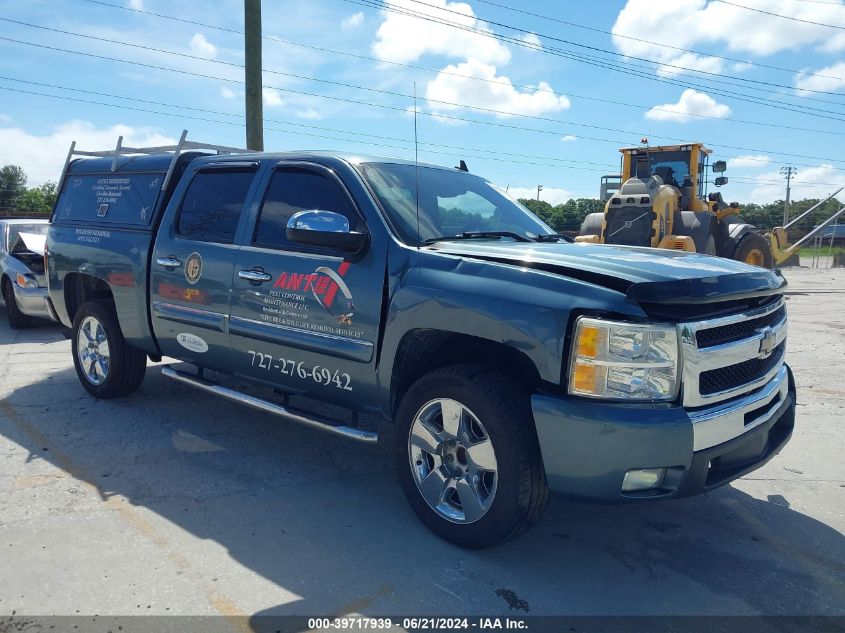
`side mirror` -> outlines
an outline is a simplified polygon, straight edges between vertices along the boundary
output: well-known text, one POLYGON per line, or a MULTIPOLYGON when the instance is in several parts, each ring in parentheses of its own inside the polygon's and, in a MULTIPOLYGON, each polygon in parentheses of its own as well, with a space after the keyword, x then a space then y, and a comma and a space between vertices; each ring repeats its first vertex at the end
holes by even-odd
POLYGON ((728 182, 728 178, 726 177, 717 177, 714 182, 714 183, 716 187, 720 187, 727 184, 728 182))
POLYGON ((286 229, 287 240, 304 244, 338 249, 347 253, 358 253, 366 246, 369 236, 365 233, 351 231, 348 219, 344 216, 335 212, 319 210, 306 210, 295 213, 289 220, 286 229))
POLYGON ((722 173, 726 171, 727 165, 726 161, 715 161, 712 166, 712 171, 715 173, 722 173))

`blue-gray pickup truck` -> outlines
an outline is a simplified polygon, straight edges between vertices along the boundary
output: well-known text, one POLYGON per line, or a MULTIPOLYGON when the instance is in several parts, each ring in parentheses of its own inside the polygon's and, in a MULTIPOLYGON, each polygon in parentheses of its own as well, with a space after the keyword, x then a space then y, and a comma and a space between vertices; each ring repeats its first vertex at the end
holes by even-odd
POLYGON ((603 502, 640 502, 702 493, 759 468, 784 447, 794 426, 795 385, 785 359, 787 324, 783 277, 779 273, 703 254, 570 242, 486 180, 465 170, 339 153, 204 153, 182 145, 131 157, 118 150, 67 162, 45 248, 50 310, 71 331, 73 358, 80 382, 95 398, 117 398, 134 393, 144 378, 147 359, 174 358, 197 372, 165 365, 162 373, 189 385, 305 425, 361 441, 377 441, 378 433, 358 421, 370 413, 392 423, 397 475, 414 512, 436 534, 464 547, 487 547, 522 533, 540 519, 551 492, 603 502), (290 407, 291 393, 347 408, 346 421, 327 419, 290 407), (278 397, 266 398, 226 384, 268 385, 278 397))

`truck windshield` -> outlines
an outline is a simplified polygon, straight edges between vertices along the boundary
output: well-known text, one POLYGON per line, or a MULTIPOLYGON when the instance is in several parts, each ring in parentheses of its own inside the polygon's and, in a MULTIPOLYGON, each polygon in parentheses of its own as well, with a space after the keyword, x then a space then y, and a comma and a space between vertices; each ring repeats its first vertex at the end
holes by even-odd
POLYGON ((405 164, 367 163, 360 167, 392 223, 405 243, 416 245, 453 236, 464 239, 475 233, 480 238, 512 239, 504 235, 494 236, 493 233, 507 233, 533 240, 536 236, 554 233, 551 229, 527 209, 509 197, 506 193, 480 177, 461 171, 405 164), (419 214, 417 214, 417 185, 419 189, 419 214))

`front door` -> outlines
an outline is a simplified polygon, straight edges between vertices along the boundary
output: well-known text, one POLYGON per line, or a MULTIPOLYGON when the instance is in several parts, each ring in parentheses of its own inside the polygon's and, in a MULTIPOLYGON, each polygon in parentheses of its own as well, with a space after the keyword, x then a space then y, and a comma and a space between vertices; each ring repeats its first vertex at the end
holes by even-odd
POLYGON ((153 329, 163 354, 187 360, 208 368, 225 369, 231 358, 231 347, 227 327, 233 275, 237 251, 236 237, 239 226, 245 221, 245 204, 255 177, 255 165, 219 164, 201 168, 193 177, 178 208, 169 210, 163 221, 155 244, 151 265, 150 286, 153 329))
POLYGON ((367 232, 365 222, 345 187, 333 172, 320 165, 282 162, 272 173, 265 198, 258 212, 252 233, 245 239, 237 257, 230 323, 235 371, 292 393, 306 392, 340 404, 359 402, 366 391, 375 387, 375 350, 378 334, 385 274, 384 245, 372 245, 366 253, 354 261, 345 258, 341 252, 325 247, 308 246, 287 240, 286 227, 291 215, 304 210, 330 211, 346 216, 353 231, 367 232))

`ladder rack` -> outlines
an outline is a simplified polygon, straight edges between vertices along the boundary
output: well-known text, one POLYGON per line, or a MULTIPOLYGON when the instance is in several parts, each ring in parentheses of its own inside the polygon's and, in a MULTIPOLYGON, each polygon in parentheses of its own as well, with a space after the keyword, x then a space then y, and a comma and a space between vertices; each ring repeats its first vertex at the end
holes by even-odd
POLYGON ((162 191, 166 189, 170 181, 179 156, 183 152, 189 150, 207 150, 217 152, 217 154, 232 154, 252 152, 254 150, 202 143, 187 140, 188 131, 183 129, 178 144, 174 145, 139 148, 123 146, 123 136, 119 136, 115 150, 95 151, 76 150, 76 141, 72 141, 59 181, 60 188, 65 178, 70 164, 74 156, 101 157, 112 157, 111 171, 116 172, 119 156, 143 154, 148 155, 169 152, 173 152, 173 156, 161 186, 162 191))

